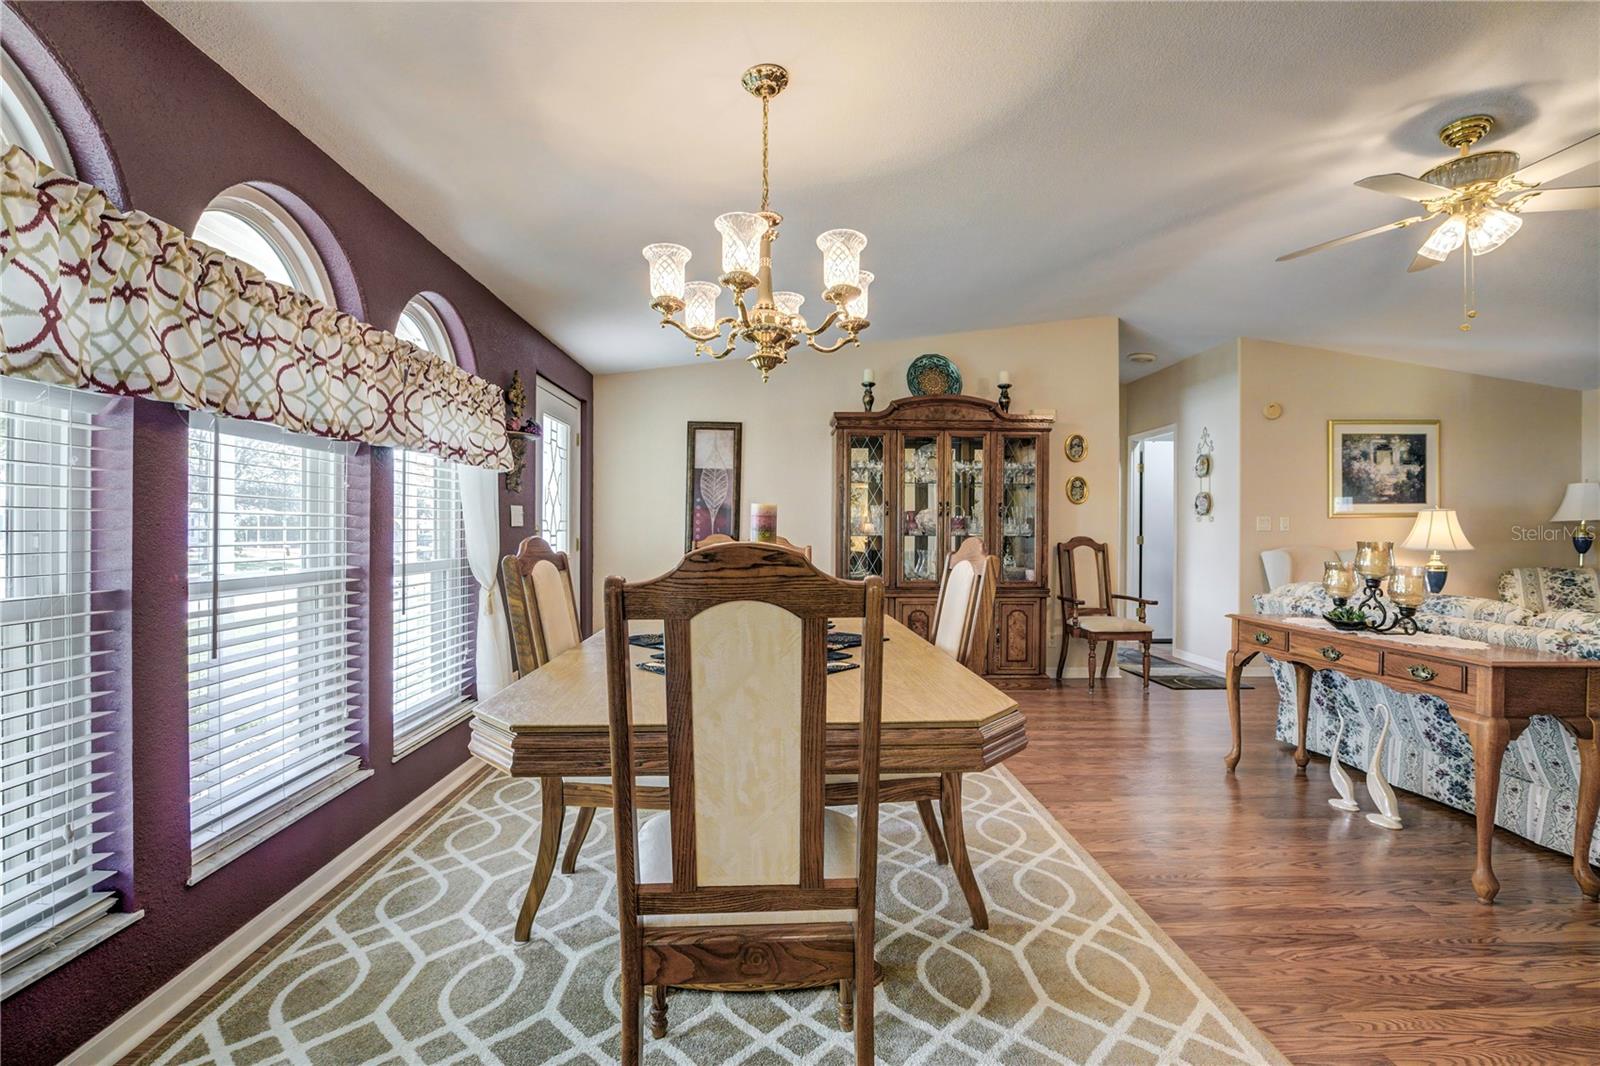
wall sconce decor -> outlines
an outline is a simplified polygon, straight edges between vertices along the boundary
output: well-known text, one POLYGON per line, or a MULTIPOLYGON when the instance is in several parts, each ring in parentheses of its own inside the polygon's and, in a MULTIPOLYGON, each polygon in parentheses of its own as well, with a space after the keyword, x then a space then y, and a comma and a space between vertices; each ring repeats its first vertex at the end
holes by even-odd
POLYGON ((526 415, 527 396, 518 371, 513 371, 510 388, 506 391, 506 421, 509 446, 513 462, 512 469, 503 475, 505 491, 512 493, 521 493, 521 481, 526 465, 526 449, 528 440, 542 437, 542 431, 536 419, 526 415))

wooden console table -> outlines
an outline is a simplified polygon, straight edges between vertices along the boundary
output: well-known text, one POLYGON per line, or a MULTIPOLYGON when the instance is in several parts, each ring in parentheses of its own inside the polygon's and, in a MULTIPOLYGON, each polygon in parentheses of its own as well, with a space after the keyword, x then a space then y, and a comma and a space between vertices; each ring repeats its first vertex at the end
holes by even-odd
POLYGON ((1588 864, 1589 845, 1600 808, 1600 663, 1529 650, 1500 647, 1465 649, 1424 646, 1358 633, 1346 633, 1292 623, 1281 617, 1232 613, 1233 637, 1225 674, 1233 745, 1224 762, 1231 773, 1241 756, 1240 675, 1250 660, 1263 653, 1292 665, 1296 678, 1297 744, 1294 762, 1303 770, 1308 763, 1306 732, 1314 671, 1332 669, 1352 677, 1373 680, 1401 692, 1428 694, 1442 699, 1469 739, 1474 753, 1477 850, 1472 886, 1481 902, 1491 904, 1500 887, 1490 862, 1502 760, 1509 743, 1526 729, 1533 715, 1553 716, 1575 734, 1581 760, 1572 873, 1586 899, 1600 902, 1600 881, 1588 864))

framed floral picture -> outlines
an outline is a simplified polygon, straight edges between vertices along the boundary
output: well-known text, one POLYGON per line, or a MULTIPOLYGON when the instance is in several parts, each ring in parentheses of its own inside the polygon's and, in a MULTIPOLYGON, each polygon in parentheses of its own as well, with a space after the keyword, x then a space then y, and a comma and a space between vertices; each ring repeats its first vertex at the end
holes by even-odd
POLYGON ((742 422, 689 422, 687 431, 685 552, 692 550, 695 543, 712 534, 719 533, 739 539, 742 422))
POLYGON ((1438 507, 1441 500, 1440 421, 1368 420, 1329 420, 1328 425, 1329 517, 1400 516, 1413 515, 1420 510, 1438 507))

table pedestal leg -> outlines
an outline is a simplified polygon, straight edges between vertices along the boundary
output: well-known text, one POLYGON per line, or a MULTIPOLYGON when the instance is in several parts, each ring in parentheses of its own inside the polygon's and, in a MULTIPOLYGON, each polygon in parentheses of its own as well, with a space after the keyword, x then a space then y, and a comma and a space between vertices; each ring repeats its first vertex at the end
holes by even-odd
POLYGON ((1383 772, 1383 757, 1392 722, 1392 716, 1387 704, 1379 703, 1378 708, 1383 715, 1379 735, 1372 748, 1366 783, 1369 795, 1378 809, 1378 813, 1366 815, 1368 822, 1386 829, 1397 830, 1404 828, 1399 815, 1398 801, 1383 772))
POLYGON ((1314 672, 1309 665, 1297 662, 1293 665, 1296 681, 1296 748, 1294 759, 1298 771, 1303 772, 1309 764, 1310 756, 1306 745, 1309 710, 1314 672))
POLYGON ((1469 719, 1465 724, 1474 750, 1475 778, 1475 812, 1477 836, 1476 863, 1471 883, 1481 903, 1491 905, 1501 886, 1492 869, 1492 845, 1502 761, 1510 739, 1510 725, 1504 718, 1469 719))
POLYGON ((1340 760, 1339 755, 1347 726, 1347 718, 1343 715, 1339 715, 1339 723, 1330 761, 1330 778, 1340 798, 1327 800, 1329 804, 1336 809, 1349 812, 1359 811, 1359 804, 1354 798, 1354 786, 1351 778, 1340 760))
POLYGON ((542 777, 540 781, 541 803, 541 825, 535 865, 514 929, 514 942, 521 943, 530 939, 534 919, 555 868, 564 817, 563 783, 561 777, 542 777))
POLYGON ((1229 651, 1225 667, 1226 695, 1232 738, 1232 746, 1224 759, 1226 770, 1233 773, 1241 757, 1242 747, 1240 696, 1240 682, 1243 669, 1256 656, 1256 652, 1243 652, 1236 649, 1229 651))

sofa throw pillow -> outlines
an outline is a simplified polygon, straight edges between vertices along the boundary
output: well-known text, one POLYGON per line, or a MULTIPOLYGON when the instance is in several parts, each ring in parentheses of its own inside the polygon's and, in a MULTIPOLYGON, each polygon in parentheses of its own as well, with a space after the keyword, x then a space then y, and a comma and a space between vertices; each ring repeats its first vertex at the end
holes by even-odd
POLYGON ((1501 600, 1515 604, 1537 614, 1552 611, 1600 611, 1600 572, 1593 568, 1523 567, 1505 571, 1498 580, 1501 600))

